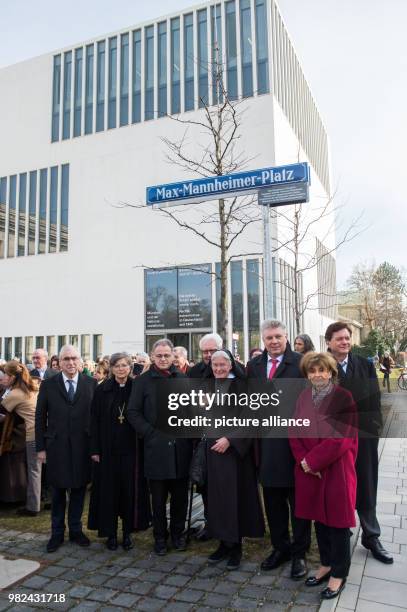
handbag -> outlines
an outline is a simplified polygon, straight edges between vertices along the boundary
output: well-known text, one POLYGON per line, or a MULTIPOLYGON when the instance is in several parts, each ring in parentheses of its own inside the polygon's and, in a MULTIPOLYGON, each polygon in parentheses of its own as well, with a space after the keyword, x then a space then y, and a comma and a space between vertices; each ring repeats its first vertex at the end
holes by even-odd
POLYGON ((189 474, 191 482, 201 487, 204 486, 207 480, 207 469, 206 446, 206 439, 201 439, 194 451, 191 462, 190 467, 189 474))

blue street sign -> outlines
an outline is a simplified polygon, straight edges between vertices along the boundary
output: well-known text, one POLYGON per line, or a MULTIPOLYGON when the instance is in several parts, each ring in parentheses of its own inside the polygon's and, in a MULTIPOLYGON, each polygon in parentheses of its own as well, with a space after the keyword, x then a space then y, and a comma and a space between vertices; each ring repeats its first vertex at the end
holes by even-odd
POLYGON ((221 198, 229 198, 244 195, 272 185, 280 185, 294 183, 309 183, 309 167, 307 163, 299 163, 284 166, 264 168, 255 170, 201 179, 184 181, 180 182, 147 187, 146 192, 146 199, 147 205, 171 205, 201 202, 221 198))

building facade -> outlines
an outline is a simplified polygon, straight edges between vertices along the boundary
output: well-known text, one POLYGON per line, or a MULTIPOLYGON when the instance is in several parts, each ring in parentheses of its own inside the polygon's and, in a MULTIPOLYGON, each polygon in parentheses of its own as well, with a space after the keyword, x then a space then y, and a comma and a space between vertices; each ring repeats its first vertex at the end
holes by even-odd
MULTIPOLYGON (((17 356, 28 362, 34 348, 44 347, 53 354, 67 341, 77 345, 86 359, 119 350, 140 351, 164 334, 188 348, 196 359, 201 334, 217 329, 219 306, 219 250, 189 232, 181 230, 158 212, 145 206, 145 186, 185 179, 177 165, 167 163, 163 138, 175 142, 185 135, 185 120, 201 121, 205 107, 220 103, 216 72, 221 65, 228 97, 244 105, 239 144, 254 168, 309 161, 312 177, 307 214, 318 214, 322 201, 329 202, 330 188, 328 138, 318 110, 275 0, 231 0, 206 4, 47 54, 0 70, 0 130, 3 145, 0 149, 0 355, 6 359, 17 356)), ((315 266, 296 267, 290 241, 284 240, 292 211, 284 207, 287 219, 271 212, 274 244, 273 274, 276 316, 287 321, 291 340, 296 332, 294 309, 295 294, 302 304, 301 330, 310 334, 318 347, 326 326, 335 315, 335 266, 332 218, 323 217, 302 244, 308 253, 316 253, 315 266)), ((251 348, 260 344, 259 325, 263 315, 262 227, 255 222, 235 245, 228 280, 229 306, 229 346, 246 359, 251 348)), ((199 143, 192 140, 192 154, 199 155, 199 143)))

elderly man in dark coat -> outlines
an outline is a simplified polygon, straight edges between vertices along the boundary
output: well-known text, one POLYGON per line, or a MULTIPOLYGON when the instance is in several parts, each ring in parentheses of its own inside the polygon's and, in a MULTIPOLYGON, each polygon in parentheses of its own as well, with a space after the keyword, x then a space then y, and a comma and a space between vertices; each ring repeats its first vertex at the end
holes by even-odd
POLYGON ((153 518, 153 532, 155 540, 154 551, 159 555, 166 554, 168 533, 167 529, 166 506, 168 495, 171 494, 170 507, 170 530, 173 547, 178 550, 185 550, 186 542, 184 533, 188 502, 188 485, 189 469, 192 452, 192 441, 185 439, 173 439, 158 430, 156 426, 158 418, 158 386, 163 384, 167 378, 186 378, 173 366, 173 344, 165 338, 154 343, 152 351, 153 363, 149 370, 134 380, 128 407, 127 419, 144 441, 144 473, 149 482, 151 495, 153 518))
POLYGON ((68 527, 70 540, 82 546, 89 546, 89 539, 83 534, 81 522, 86 486, 90 479, 90 409, 94 390, 96 386, 96 380, 78 373, 80 356, 76 348, 66 344, 60 351, 61 372, 55 376, 44 381, 41 385, 37 403, 36 416, 36 449, 40 459, 47 464, 47 483, 52 486, 52 505, 51 510, 52 534, 47 546, 48 552, 54 552, 64 541, 66 497, 69 489, 68 527))
MULTIPOLYGON (((310 545, 311 523, 295 517, 294 458, 287 438, 265 438, 260 440, 260 471, 259 478, 262 485, 265 508, 273 549, 272 553, 264 560, 261 566, 263 570, 273 570, 292 558, 291 576, 295 581, 304 577, 306 573, 305 555, 310 545), (293 535, 292 543, 289 534, 289 524, 290 516, 293 535)), ((261 327, 265 349, 262 355, 256 357, 248 363, 247 374, 249 379, 259 379, 264 381, 271 380, 303 378, 298 365, 302 356, 292 351, 288 341, 285 324, 276 320, 265 320, 261 327)), ((293 413, 295 408, 295 400, 293 397, 292 406, 293 413)))
POLYGON ((380 542, 380 527, 376 514, 376 503, 378 479, 378 442, 382 426, 382 421, 380 391, 374 366, 366 359, 351 352, 351 329, 345 322, 336 322, 328 326, 325 337, 329 349, 338 364, 339 384, 351 392, 358 409, 359 435, 359 444, 356 464, 357 480, 357 494, 356 507, 363 533, 361 542, 364 547, 370 550, 374 558, 384 563, 389 564, 393 563, 393 558, 380 542))

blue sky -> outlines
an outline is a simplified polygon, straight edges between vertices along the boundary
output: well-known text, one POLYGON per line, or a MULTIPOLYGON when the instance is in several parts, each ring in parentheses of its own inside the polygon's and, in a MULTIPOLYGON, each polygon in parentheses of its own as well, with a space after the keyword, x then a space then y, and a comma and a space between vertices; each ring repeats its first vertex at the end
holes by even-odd
MULTIPOLYGON (((343 227, 347 227, 361 211, 365 211, 362 223, 369 229, 338 253, 338 283, 341 287, 357 262, 374 260, 378 263, 386 259, 398 266, 405 265, 407 249, 407 221, 405 187, 405 168, 407 137, 407 38, 404 31, 407 20, 407 2, 402 0, 279 0, 280 8, 327 128, 330 139, 334 189, 337 194, 337 202, 342 206, 343 227)), ((72 0, 65 2, 46 0, 2 0, 0 27, 0 67, 8 65, 65 46, 191 6, 188 0, 151 0, 147 2, 132 0, 72 0)))

